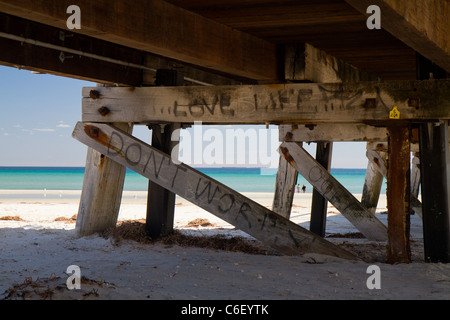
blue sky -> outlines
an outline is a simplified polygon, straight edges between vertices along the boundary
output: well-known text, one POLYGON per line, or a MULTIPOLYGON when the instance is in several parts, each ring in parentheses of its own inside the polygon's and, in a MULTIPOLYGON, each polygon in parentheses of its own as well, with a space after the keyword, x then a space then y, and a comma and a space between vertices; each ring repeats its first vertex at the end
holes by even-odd
MULTIPOLYGON (((84 166, 86 155, 86 147, 71 137, 71 133, 76 123, 81 119, 81 87, 91 87, 96 85, 95 83, 44 74, 34 74, 30 71, 0 66, 0 166, 84 166)), ((365 156, 365 143, 334 143, 332 167, 337 168, 365 168, 367 164, 365 156)), ((137 126, 134 130, 134 135, 143 140, 149 141, 151 134, 145 126, 137 126)), ((314 152, 314 144, 305 148, 310 152, 314 152)))

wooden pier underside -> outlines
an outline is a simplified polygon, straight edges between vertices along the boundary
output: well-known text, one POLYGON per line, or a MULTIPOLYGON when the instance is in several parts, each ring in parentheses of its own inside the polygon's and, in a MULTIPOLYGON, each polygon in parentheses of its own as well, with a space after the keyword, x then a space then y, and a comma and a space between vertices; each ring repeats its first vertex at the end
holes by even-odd
MULTIPOLYGON (((410 207, 423 215, 426 261, 448 262, 450 249, 449 202, 438 199, 448 198, 448 121, 450 117, 450 80, 444 80, 450 74, 450 6, 447 0, 196 0, 76 1, 82 12, 82 29, 70 30, 66 27, 68 0, 0 0, 0 64, 13 67, 92 81, 114 87, 84 88, 82 95, 82 123, 77 124, 76 135, 90 146, 98 127, 131 143, 125 151, 125 161, 113 152, 105 156, 109 149, 97 143, 88 151, 86 186, 80 206, 79 230, 82 235, 116 223, 125 166, 136 167, 135 152, 145 150, 166 159, 152 147, 143 144, 117 128, 130 132, 135 124, 184 126, 200 121, 204 124, 279 124, 280 141, 302 153, 301 142, 311 142, 327 145, 335 141, 364 141, 369 143, 367 154, 373 175, 368 175, 365 185, 370 186, 360 204, 356 199, 348 200, 371 222, 378 197, 376 189, 383 177, 388 179, 390 227, 387 226, 391 262, 408 260, 408 216, 410 207), (162 88, 155 80, 158 70, 180 72, 183 86, 162 88), (378 5, 382 13, 382 29, 370 31, 366 25, 368 5, 378 5), (420 154, 420 173, 416 156, 409 183, 409 151, 420 154), (422 189, 422 203, 417 201, 419 181, 422 189), (99 187, 113 180, 106 193, 99 187), (402 199, 400 204, 393 209, 394 199, 402 199)), ((279 163, 286 173, 284 181, 277 181, 281 196, 273 206, 284 218, 243 198, 237 214, 239 227, 253 233, 260 217, 270 217, 282 227, 269 236, 264 233, 254 235, 287 253, 309 250, 341 256, 348 255, 321 238, 292 225, 289 220, 292 192, 298 170, 304 170, 304 164, 296 169, 282 156, 279 163), (244 202, 258 212, 249 224, 250 215, 244 202)), ((233 191, 210 180, 205 185, 190 186, 204 201, 201 205, 216 205, 215 213, 221 204, 215 203, 213 186, 235 196, 233 191)), ((386 229, 379 226, 362 231, 369 238, 377 228, 375 239, 384 239, 386 229)), ((175 167, 177 174, 192 174, 199 179, 206 179, 191 168, 175 167)), ((345 193, 343 187, 334 184, 331 190, 345 193)), ((175 193, 186 195, 186 190, 172 189, 175 193)), ((322 205, 328 191, 322 190, 322 205)), ((153 172, 151 179, 163 180, 153 172)), ((169 189, 176 187, 162 183, 163 188, 169 189)), ((308 158, 311 163, 321 162, 317 159, 308 158)), ((161 194, 169 195, 169 191, 161 189, 161 194)), ((162 209, 168 203, 164 200, 160 203, 162 209)), ((325 167, 322 175, 329 177, 325 167)))

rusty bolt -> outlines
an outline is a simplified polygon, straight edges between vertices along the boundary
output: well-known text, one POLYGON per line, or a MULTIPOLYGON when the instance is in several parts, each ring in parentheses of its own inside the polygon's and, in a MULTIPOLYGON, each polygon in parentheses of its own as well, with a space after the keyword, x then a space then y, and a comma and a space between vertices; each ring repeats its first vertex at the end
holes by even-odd
POLYGON ((91 126, 90 125, 88 132, 89 136, 93 138, 98 138, 99 134, 99 128, 91 126))
POLYGON ((285 136, 285 141, 291 141, 293 137, 293 136, 292 132, 287 132, 285 136))
POLYGON ((377 99, 375 98, 367 98, 364 105, 365 108, 372 108, 370 109, 376 108, 377 104, 377 99))
POLYGON ((110 112, 109 108, 108 108, 104 106, 102 106, 102 107, 98 109, 98 112, 103 116, 105 116, 109 114, 110 112))
POLYGON ((96 100, 100 98, 100 94, 99 92, 95 90, 91 90, 89 94, 90 98, 93 98, 91 99, 96 100))
POLYGON ((419 109, 420 105, 420 97, 416 96, 412 97, 409 97, 408 102, 408 106, 411 107, 418 109, 419 109))

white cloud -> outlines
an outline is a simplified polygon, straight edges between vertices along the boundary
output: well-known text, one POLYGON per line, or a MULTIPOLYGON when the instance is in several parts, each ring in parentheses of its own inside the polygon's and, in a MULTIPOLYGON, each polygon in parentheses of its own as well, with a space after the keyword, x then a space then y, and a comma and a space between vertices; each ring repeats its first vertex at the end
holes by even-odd
POLYGON ((42 128, 36 128, 32 130, 35 130, 33 131, 44 132, 53 132, 57 130, 54 129, 50 129, 44 128, 40 129, 42 128))
POLYGON ((5 133, 2 135, 6 136, 9 136, 9 133, 5 133))
POLYGON ((65 124, 61 124, 63 123, 59 124, 55 127, 62 128, 69 128, 72 126, 65 124))

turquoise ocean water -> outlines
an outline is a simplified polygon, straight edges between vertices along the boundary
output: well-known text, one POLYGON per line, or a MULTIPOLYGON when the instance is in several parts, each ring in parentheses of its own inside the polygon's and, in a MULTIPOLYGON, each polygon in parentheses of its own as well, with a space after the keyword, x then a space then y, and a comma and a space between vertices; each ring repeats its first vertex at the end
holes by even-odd
MULTIPOLYGON (((84 174, 84 167, 0 167, 0 189, 17 190, 81 190, 84 174)), ((268 171, 257 168, 196 168, 201 172, 240 192, 273 192, 275 184, 275 170, 268 171)), ((362 193, 366 169, 332 169, 331 174, 352 193, 362 193)), ((127 170, 124 187, 124 190, 133 191, 145 191, 148 187, 148 180, 135 172, 127 170)), ((307 192, 312 192, 312 187, 300 174, 297 182, 301 185, 305 184, 307 188, 307 192)), ((386 189, 384 184, 382 191, 384 194, 386 189)))

